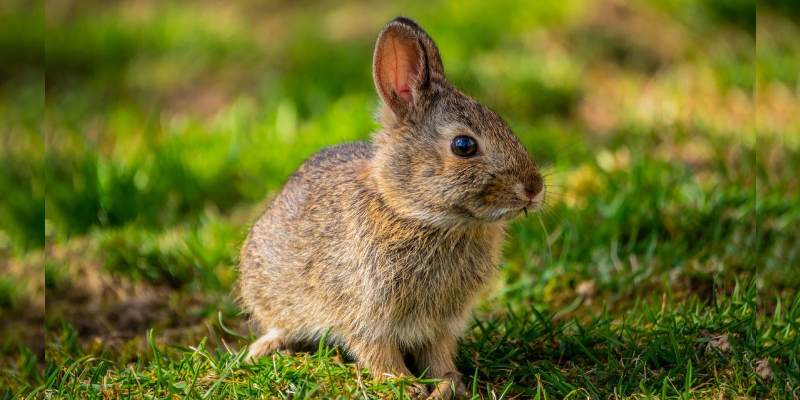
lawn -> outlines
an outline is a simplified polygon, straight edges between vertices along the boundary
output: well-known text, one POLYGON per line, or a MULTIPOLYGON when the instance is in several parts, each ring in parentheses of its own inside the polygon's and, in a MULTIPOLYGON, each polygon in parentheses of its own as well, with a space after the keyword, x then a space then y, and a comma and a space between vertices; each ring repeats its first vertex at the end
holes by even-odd
POLYGON ((549 199, 546 210, 512 222, 505 246, 499 285, 481 301, 459 346, 457 364, 474 399, 800 398, 800 183, 800 9, 790 1, 753 2, 713 0, 499 2, 416 2, 404 3, 251 1, 233 2, 86 1, 56 0, 34 5, 16 0, 0 6, 0 53, 11 62, 0 65, 0 118, 4 123, 0 154, 0 398, 395 398, 414 378, 377 382, 341 349, 321 343, 316 351, 273 355, 254 364, 243 363, 244 348, 255 335, 236 303, 237 254, 248 229, 286 179, 307 157, 326 146, 368 138, 378 127, 373 117, 377 102, 370 71, 374 40, 382 25, 398 14, 415 18, 438 43, 450 81, 504 116, 538 165, 546 166, 549 199))

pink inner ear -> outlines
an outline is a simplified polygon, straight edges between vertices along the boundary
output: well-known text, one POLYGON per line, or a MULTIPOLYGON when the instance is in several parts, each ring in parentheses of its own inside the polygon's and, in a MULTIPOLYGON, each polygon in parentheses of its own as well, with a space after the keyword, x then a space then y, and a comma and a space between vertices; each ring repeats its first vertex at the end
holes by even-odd
POLYGON ((411 101, 411 92, 410 88, 407 84, 403 84, 398 86, 397 92, 402 99, 406 101, 411 101))
POLYGON ((418 51, 414 41, 401 37, 393 36, 388 38, 384 47, 381 68, 385 75, 383 76, 384 82, 389 83, 390 89, 396 93, 403 101, 410 102, 412 99, 411 87, 417 67, 418 51))
POLYGON ((394 77, 393 81, 394 89, 401 98, 406 101, 411 101, 411 89, 409 83, 409 81, 413 64, 411 64, 412 60, 409 60, 407 52, 403 51, 398 52, 398 45, 402 48, 402 44, 395 40, 391 41, 395 64, 394 77))

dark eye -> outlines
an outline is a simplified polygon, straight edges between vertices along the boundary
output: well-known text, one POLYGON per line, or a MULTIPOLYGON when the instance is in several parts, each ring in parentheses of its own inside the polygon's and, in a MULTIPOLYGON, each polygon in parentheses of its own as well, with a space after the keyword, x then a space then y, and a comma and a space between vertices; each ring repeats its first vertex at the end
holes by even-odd
POLYGON ((469 136, 461 135, 454 138, 451 144, 451 149, 454 154, 463 157, 470 157, 474 156, 477 152, 478 147, 475 139, 469 136))

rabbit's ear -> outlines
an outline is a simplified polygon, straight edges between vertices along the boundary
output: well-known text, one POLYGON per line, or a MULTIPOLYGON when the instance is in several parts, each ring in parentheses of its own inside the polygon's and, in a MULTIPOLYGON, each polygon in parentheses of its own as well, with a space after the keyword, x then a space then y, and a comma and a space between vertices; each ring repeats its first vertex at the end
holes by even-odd
POLYGON ((388 24, 379 35, 374 53, 373 68, 373 76, 377 90, 383 101, 400 118, 404 117, 430 86, 431 79, 444 79, 444 73, 441 58, 434 42, 414 21, 403 17, 397 17, 388 24))

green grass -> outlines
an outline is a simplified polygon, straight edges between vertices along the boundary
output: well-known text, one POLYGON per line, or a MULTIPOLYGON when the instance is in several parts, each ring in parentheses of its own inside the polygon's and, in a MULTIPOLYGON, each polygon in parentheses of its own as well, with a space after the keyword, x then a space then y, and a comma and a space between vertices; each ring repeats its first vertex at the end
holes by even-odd
MULTIPOLYGON (((587 323, 561 319, 534 309, 522 312, 507 311, 495 316, 482 315, 461 343, 458 366, 466 373, 472 393, 482 397, 536 396, 604 398, 622 393, 671 398, 734 396, 743 393, 768 396, 752 369, 739 367, 769 355, 787 354, 786 363, 797 363, 797 345, 786 331, 761 331, 755 313, 755 287, 736 286, 731 298, 718 298, 708 305, 693 301, 680 306, 671 298, 660 304, 637 304, 629 314, 632 318, 619 321, 604 311, 587 323), (712 344, 719 335, 726 335, 731 347, 724 351, 712 344), (771 351, 766 348, 768 341, 775 347, 771 351)), ((241 398, 254 396, 271 397, 353 397, 398 395, 403 380, 374 385, 367 378, 367 371, 360 371, 351 364, 343 362, 339 349, 321 345, 317 353, 292 356, 276 355, 252 365, 242 363, 243 352, 210 349, 205 339, 192 348, 159 344, 149 330, 147 362, 137 362, 133 368, 116 370, 113 363, 104 357, 69 355, 59 360, 61 367, 51 364, 46 388, 66 397, 86 395, 116 397, 151 395, 161 398, 176 396, 241 398)), ((799 297, 789 311, 770 323, 775 326, 792 324, 800 315, 799 297)), ((785 381, 774 388, 788 390, 796 384, 796 377, 780 372, 774 378, 785 381)), ((70 353, 59 347, 62 355, 70 353)), ((61 346, 78 346, 61 342, 61 346)))
POLYGON ((377 101, 370 74, 371 52, 378 29, 398 13, 416 18, 438 42, 450 80, 504 116, 538 164, 546 168, 549 197, 547 210, 511 224, 498 288, 481 302, 459 346, 457 363, 474 398, 668 398, 797 398, 800 385, 800 194, 800 122, 793 111, 800 107, 797 11, 787 2, 766 2, 757 14, 749 1, 661 1, 615 6, 575 1, 536 4, 507 0, 488 10, 482 2, 411 2, 402 6, 347 2, 312 5, 285 3, 56 2, 32 11, 0 6, 0 38, 2 52, 18 56, 0 71, 14 79, 0 79, 0 118, 6 123, 0 152, 0 269, 0 338, 0 398, 396 398, 414 378, 378 382, 348 359, 343 349, 322 344, 317 351, 270 357, 248 366, 241 353, 254 334, 234 301, 238 249, 248 229, 271 197, 304 159, 325 146, 368 138, 378 127, 372 117, 377 101))

